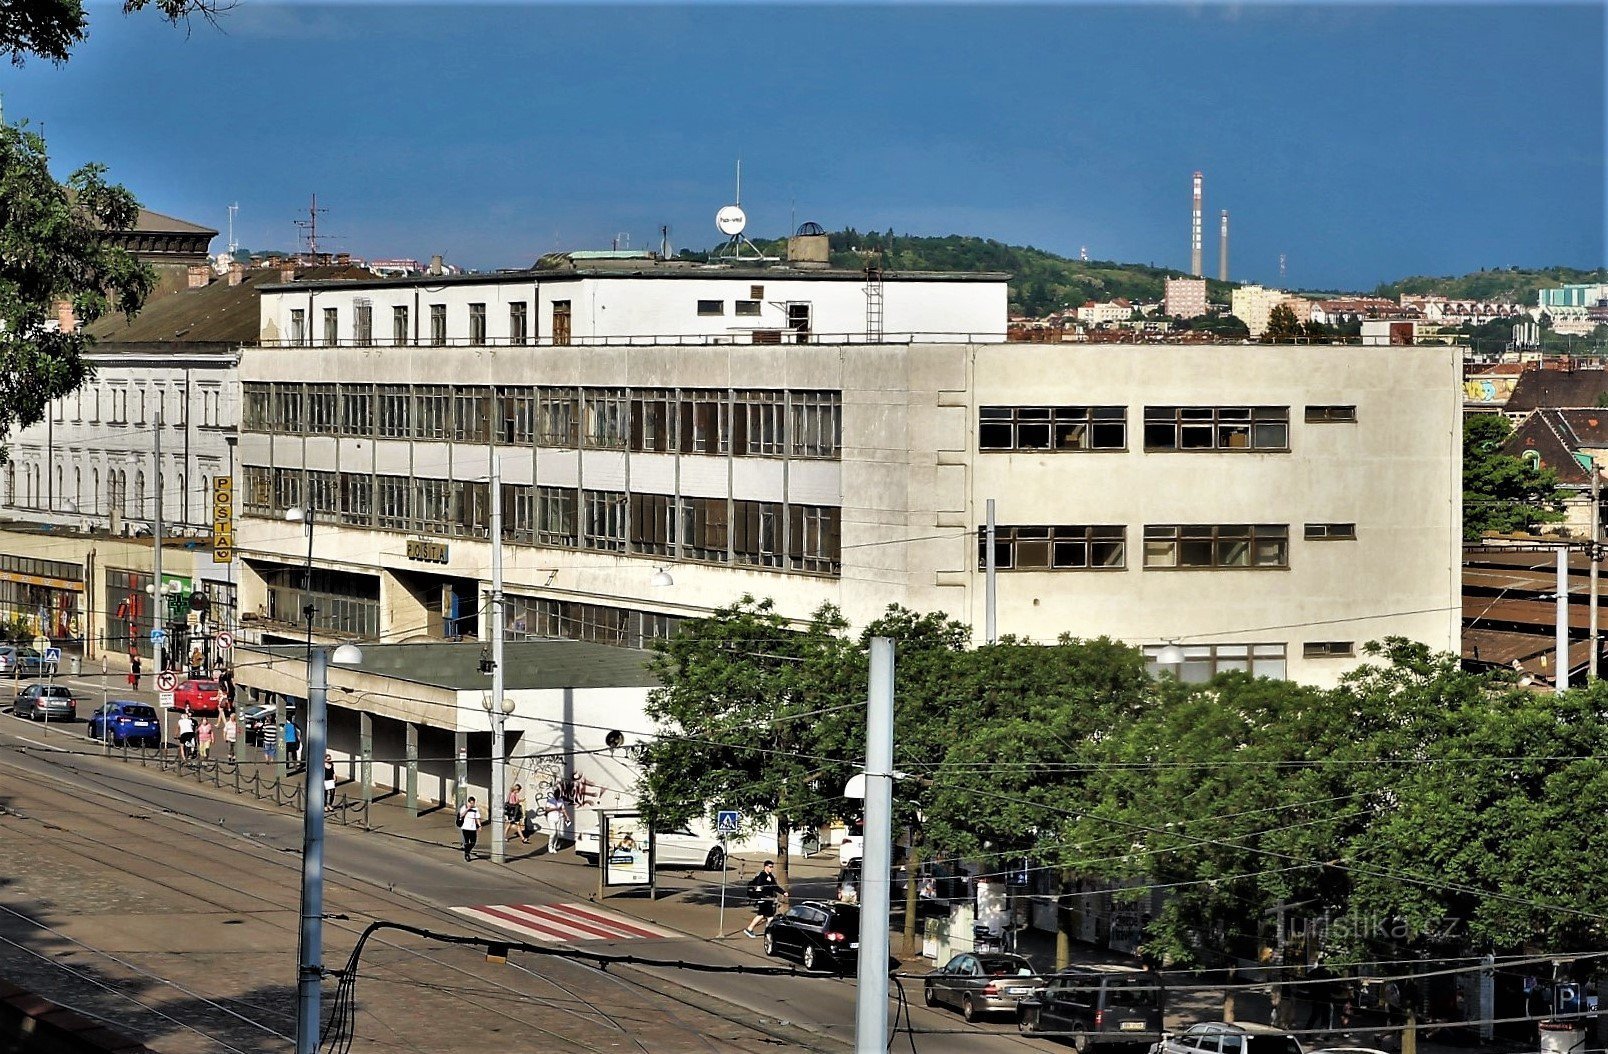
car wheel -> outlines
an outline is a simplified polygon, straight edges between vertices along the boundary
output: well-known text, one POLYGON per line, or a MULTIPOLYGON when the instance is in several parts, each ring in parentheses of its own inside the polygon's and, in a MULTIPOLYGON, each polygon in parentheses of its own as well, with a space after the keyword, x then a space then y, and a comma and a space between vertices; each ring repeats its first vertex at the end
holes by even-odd
POLYGON ((724 869, 725 861, 725 852, 721 847, 715 846, 709 852, 705 864, 705 870, 719 871, 724 869))
POLYGON ((806 945, 803 951, 802 962, 804 967, 808 970, 817 970, 819 963, 819 954, 816 948, 812 945, 806 945))
POLYGON ((932 985, 929 984, 924 986, 924 1002, 926 1006, 930 1008, 936 1007, 940 1004, 935 991, 932 985))
POLYGON ((764 933, 763 948, 765 955, 773 957, 777 955, 774 935, 769 932, 764 933))
POLYGON ((961 1011, 964 1020, 969 1023, 977 1021, 979 1015, 972 996, 968 994, 962 998, 961 1011))
POLYGON ((1019 1008, 1017 1019, 1019 1032, 1024 1035, 1032 1035, 1037 1033, 1039 1025, 1039 1016, 1037 1008, 1019 1008))

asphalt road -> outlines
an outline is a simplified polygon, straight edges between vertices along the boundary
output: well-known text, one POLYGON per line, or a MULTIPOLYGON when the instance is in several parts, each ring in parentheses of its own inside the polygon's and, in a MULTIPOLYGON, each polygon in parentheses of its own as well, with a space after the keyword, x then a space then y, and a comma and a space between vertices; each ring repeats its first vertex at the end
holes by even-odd
MULTIPOLYGON (((197 1051, 286 1051, 292 1044, 302 821, 294 812, 109 757, 83 737, 84 725, 44 727, 7 716, 0 719, 0 885, 0 975, 176 1054, 197 1051)), ((852 1050, 855 986, 852 980, 615 965, 603 970, 556 956, 514 952, 505 966, 487 962, 482 950, 384 932, 370 941, 356 974, 352 1051, 680 1051, 852 1050)), ((342 969, 361 930, 373 919, 400 922, 441 933, 506 938, 512 934, 450 909, 470 905, 535 904, 585 907, 597 874, 570 858, 499 867, 481 859, 471 864, 425 830, 368 831, 331 824, 326 826, 325 967, 342 969)), ((763 956, 759 941, 711 939, 713 916, 706 904, 669 920, 664 938, 573 941, 586 951, 762 969, 787 965, 763 956)), ((914 1039, 896 1038, 919 1054, 1067 1049, 1017 1035, 1011 1022, 967 1025, 954 1013, 924 1009, 919 978, 905 980, 914 1039)), ((728 933, 744 922, 740 905, 727 911, 728 933)), ((326 1014, 337 1000, 333 978, 324 986, 326 1014)), ((612 897, 604 910, 629 913, 632 906, 612 897)))

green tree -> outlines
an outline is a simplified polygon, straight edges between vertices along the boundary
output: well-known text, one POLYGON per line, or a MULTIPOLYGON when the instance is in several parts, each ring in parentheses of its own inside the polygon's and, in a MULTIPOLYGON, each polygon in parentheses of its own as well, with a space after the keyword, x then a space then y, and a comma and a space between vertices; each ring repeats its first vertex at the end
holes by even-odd
POLYGON ((1279 304, 1270 311, 1268 324, 1263 336, 1264 342, 1277 343, 1292 342, 1303 335, 1302 327, 1293 310, 1286 304, 1279 304))
MULTIPOLYGON (((66 62, 73 47, 85 39, 88 20, 83 0, 9 0, 0 9, 0 49, 9 54, 13 64, 21 65, 27 56, 32 55, 57 63, 66 62)), ((228 0, 126 0, 122 8, 127 13, 153 6, 168 20, 178 24, 194 14, 210 19, 230 4, 228 0)))
POLYGON ((1473 542, 1489 532, 1531 531, 1539 524, 1563 520, 1563 498, 1559 492, 1557 476, 1554 470, 1534 467, 1522 459, 1500 452, 1512 433, 1512 427, 1502 415, 1483 414, 1466 417, 1463 427, 1463 505, 1464 539, 1473 542))
POLYGON ((49 402, 76 389, 90 373, 82 357, 93 341, 84 331, 51 327, 57 301, 68 301, 78 319, 87 324, 115 308, 131 315, 138 310, 154 284, 154 273, 125 251, 107 244, 101 234, 106 229, 132 226, 138 215, 138 204, 125 189, 105 182, 103 167, 89 164, 72 174, 64 187, 50 173, 43 139, 16 126, 0 125, 0 199, 7 203, 0 220, 0 434, 41 421, 49 402))
MULTIPOLYGON (((123 250, 105 245, 101 231, 130 226, 138 216, 138 203, 124 188, 105 182, 103 166, 89 164, 72 173, 64 187, 51 176, 44 139, 20 126, 0 125, 0 292, 0 434, 40 421, 49 402, 76 389, 90 373, 81 357, 92 341, 85 334, 49 328, 58 302, 69 303, 80 322, 91 322, 113 308, 132 314, 140 308, 154 283, 154 275, 123 250)), ((33 55, 60 64, 86 36, 87 16, 83 0, 15 0, 0 6, 0 48, 17 66, 33 55)), ((152 6, 176 24, 196 13, 210 20, 221 8, 219 0, 124 0, 125 13, 152 6)))
POLYGON ((787 884, 789 835, 794 830, 816 826, 834 818, 851 762, 818 753, 827 718, 840 709, 855 666, 852 645, 842 636, 846 625, 835 608, 825 604, 802 629, 776 612, 771 601, 745 596, 732 605, 684 625, 674 637, 656 643, 652 667, 663 686, 651 692, 645 710, 660 732, 644 749, 640 785, 642 807, 655 827, 678 824, 698 816, 712 821, 721 808, 741 811, 750 834, 770 823, 777 839, 779 878, 787 884))

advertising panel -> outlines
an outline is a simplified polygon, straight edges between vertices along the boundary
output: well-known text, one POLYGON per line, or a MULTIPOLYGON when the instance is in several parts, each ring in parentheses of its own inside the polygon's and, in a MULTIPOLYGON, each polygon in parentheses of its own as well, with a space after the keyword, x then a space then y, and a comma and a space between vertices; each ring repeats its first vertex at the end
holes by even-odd
POLYGON ((641 886, 650 884, 652 877, 651 861, 652 857, 651 833, 645 820, 638 813, 615 813, 603 812, 600 817, 600 835, 602 840, 599 854, 604 886, 641 886))

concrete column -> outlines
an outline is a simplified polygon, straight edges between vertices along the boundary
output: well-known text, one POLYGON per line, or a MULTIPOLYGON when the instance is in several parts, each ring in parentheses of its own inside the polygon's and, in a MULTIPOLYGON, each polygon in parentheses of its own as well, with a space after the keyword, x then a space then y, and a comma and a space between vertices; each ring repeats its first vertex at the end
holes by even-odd
POLYGON ((461 809, 466 803, 468 795, 468 773, 467 732, 458 731, 454 733, 454 756, 455 760, 454 777, 454 793, 455 809, 461 809))
POLYGON ((405 784, 406 806, 410 817, 417 818, 419 814, 418 781, 419 734, 418 725, 409 721, 405 726, 405 757, 406 767, 405 784))
POLYGON ((365 711, 359 711, 359 777, 362 800, 366 808, 372 801, 373 797, 373 716, 365 711))

